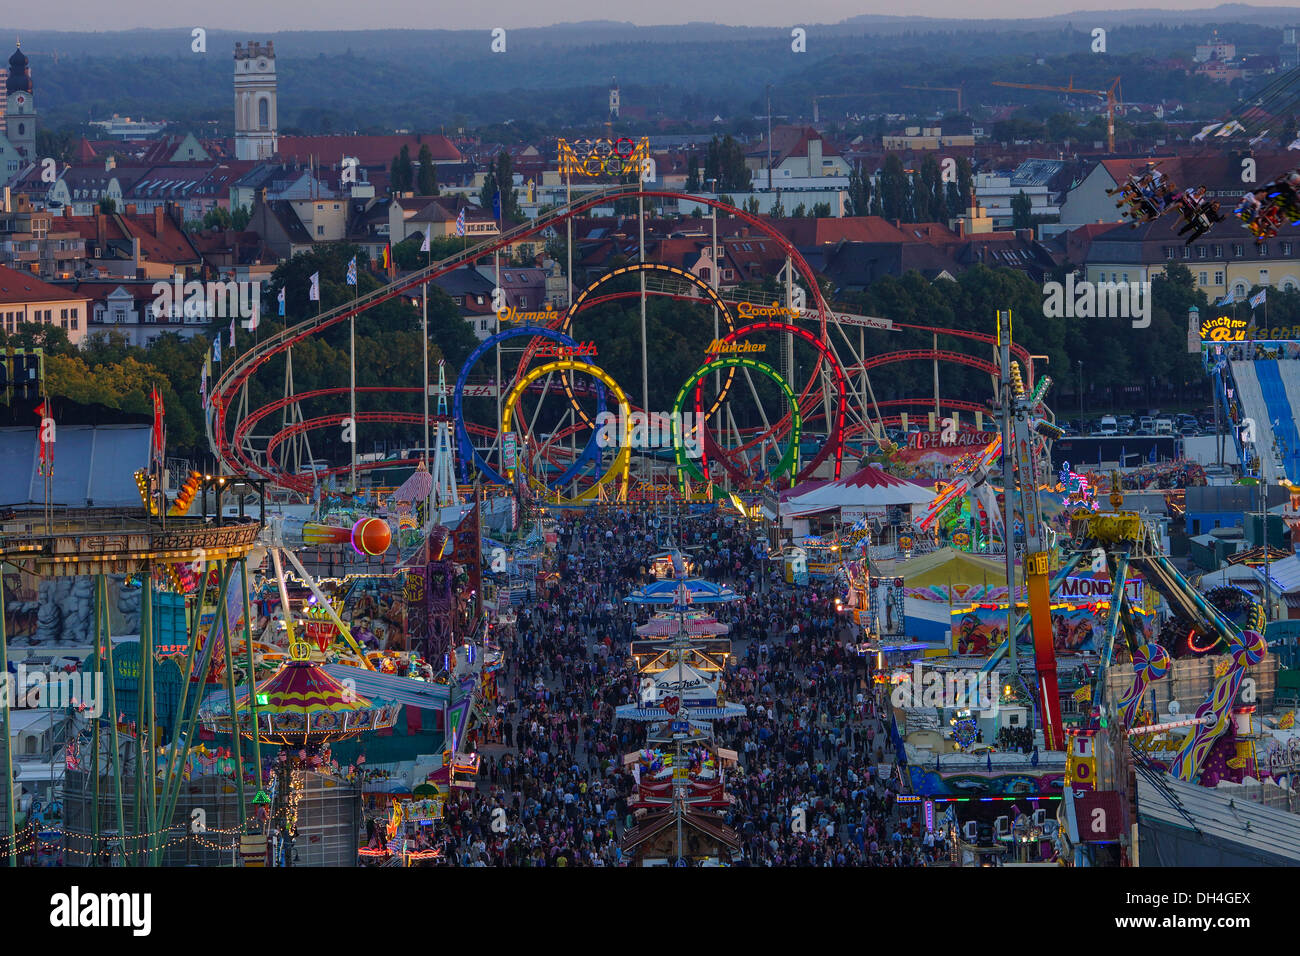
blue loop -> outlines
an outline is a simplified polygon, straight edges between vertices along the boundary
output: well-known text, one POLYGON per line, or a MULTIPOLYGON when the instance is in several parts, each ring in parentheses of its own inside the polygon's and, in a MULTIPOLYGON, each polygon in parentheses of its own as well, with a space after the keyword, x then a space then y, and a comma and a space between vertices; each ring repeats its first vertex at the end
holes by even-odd
MULTIPOLYGON (((564 346, 575 347, 577 343, 572 337, 563 332, 542 326, 526 326, 503 330, 487 339, 470 354, 459 373, 454 391, 453 408, 460 459, 462 481, 468 481, 468 464, 472 461, 482 474, 493 483, 508 486, 512 483, 494 469, 474 448, 464 422, 463 406, 464 388, 470 371, 484 354, 500 342, 512 338, 523 336, 548 338, 564 346)), ((599 462, 603 451, 597 441, 599 430, 593 432, 582 453, 567 471, 548 483, 548 487, 557 488, 567 483, 590 462, 599 462)), ((604 385, 596 381, 598 413, 606 410, 604 385)), ((498 390, 503 383, 497 383, 498 390)))

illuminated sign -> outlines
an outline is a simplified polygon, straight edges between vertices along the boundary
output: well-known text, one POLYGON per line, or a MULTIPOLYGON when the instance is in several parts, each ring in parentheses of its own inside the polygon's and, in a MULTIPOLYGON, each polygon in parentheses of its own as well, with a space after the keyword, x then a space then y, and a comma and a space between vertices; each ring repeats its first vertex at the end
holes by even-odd
POLYGON ((1203 341, 1244 341, 1246 337, 1248 322, 1245 318, 1233 318, 1229 316, 1220 316, 1203 320, 1200 326, 1200 336, 1203 341))
POLYGON ((598 354, 594 340, 570 346, 559 344, 544 344, 539 346, 534 354, 538 357, 560 357, 593 356, 598 354))
MULTIPOLYGON (((1113 583, 1110 578, 1071 576, 1061 583, 1056 594, 1071 603, 1091 603, 1093 599, 1109 601, 1113 592, 1113 583)), ((1137 606, 1142 606, 1144 598, 1144 581, 1128 576, 1125 581, 1125 591, 1130 602, 1137 606)))
POLYGON ((518 323, 548 325, 555 319, 561 315, 549 303, 544 311, 520 311, 513 307, 497 311, 497 315, 499 322, 514 322, 518 323))
POLYGON ((734 354, 766 352, 766 344, 753 343, 745 341, 739 342, 730 342, 720 339, 714 339, 710 343, 706 351, 708 355, 721 354, 734 354))
POLYGON ((960 431, 955 434, 950 434, 947 441, 943 440, 943 432, 936 431, 932 432, 918 432, 912 433, 909 439, 908 446, 913 449, 930 449, 942 447, 961 446, 983 446, 987 444, 990 437, 989 433, 970 431, 960 431))
POLYGON ((758 305, 748 302, 739 302, 736 307, 738 317, 742 319, 776 318, 782 316, 793 318, 798 318, 802 316, 802 311, 784 307, 775 302, 768 306, 758 305))
POLYGON ((650 158, 649 138, 643 137, 637 142, 626 136, 615 140, 605 139, 579 139, 571 142, 563 139, 558 140, 559 171, 561 175, 577 174, 593 177, 602 175, 619 176, 642 173, 642 160, 650 158))

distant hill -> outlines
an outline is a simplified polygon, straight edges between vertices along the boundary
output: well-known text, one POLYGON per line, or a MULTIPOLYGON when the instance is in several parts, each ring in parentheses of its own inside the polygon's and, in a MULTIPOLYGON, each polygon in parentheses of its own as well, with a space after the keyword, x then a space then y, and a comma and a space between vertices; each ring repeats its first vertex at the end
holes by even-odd
MULTIPOLYGON (((192 53, 189 30, 132 30, 109 33, 25 31, 41 115, 48 126, 70 125, 118 114, 170 120, 205 134, 231 132, 231 57, 235 41, 274 40, 279 64, 281 128, 309 133, 443 128, 498 123, 532 124, 558 131, 605 121, 608 78, 617 76, 626 110, 644 115, 640 128, 655 118, 706 123, 715 113, 731 123, 762 113, 765 86, 772 84, 774 109, 791 119, 810 118, 812 95, 853 94, 826 103, 823 115, 938 110, 951 106, 945 97, 902 89, 911 85, 965 86, 970 107, 1027 101, 988 83, 999 80, 1105 86, 1119 73, 1127 100, 1142 102, 1171 98, 1217 113, 1233 93, 1158 65, 1165 58, 1188 57, 1213 23, 1245 53, 1272 53, 1280 41, 1277 25, 1300 20, 1295 10, 1226 5, 1192 12, 1147 10, 1073 14, 1026 20, 959 20, 865 15, 837 24, 807 24, 807 54, 792 54, 789 29, 698 23, 653 28, 606 20, 509 30, 507 54, 492 54, 487 30, 289 31, 259 34, 209 29, 205 54, 192 53), (1090 30, 1100 24, 1109 30, 1106 56, 1089 54, 1090 30)), ((1035 94, 1039 103, 1056 102, 1050 94, 1035 94)))

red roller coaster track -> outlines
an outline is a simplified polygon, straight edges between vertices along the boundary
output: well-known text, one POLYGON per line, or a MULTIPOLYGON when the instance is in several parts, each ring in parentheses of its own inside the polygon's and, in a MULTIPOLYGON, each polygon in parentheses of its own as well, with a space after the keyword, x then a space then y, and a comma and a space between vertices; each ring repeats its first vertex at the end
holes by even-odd
MULTIPOLYGON (((251 459, 244 451, 244 442, 256 422, 285 407, 308 398, 347 392, 346 388, 320 389, 274 401, 236 423, 234 435, 227 437, 227 414, 240 390, 252 375, 273 357, 310 336, 458 268, 611 200, 624 198, 687 199, 722 210, 758 229, 780 248, 806 280, 815 301, 820 339, 826 342, 829 309, 812 270, 797 248, 761 218, 713 199, 668 191, 643 191, 635 187, 617 186, 591 193, 563 207, 370 292, 349 303, 284 328, 231 362, 211 391, 215 414, 209 417, 209 441, 219 459, 233 471, 258 474, 282 486, 302 491, 311 484, 311 476, 287 474, 275 469, 272 451, 290 435, 338 424, 342 416, 327 416, 289 426, 274 435, 266 450, 266 468, 251 459)), ((874 356, 847 371, 865 371, 892 361, 937 358, 997 373, 992 363, 959 353, 941 350, 911 350, 874 356)), ((901 324, 896 326, 992 343, 994 336, 972 331, 901 324)), ((357 413, 360 421, 408 422, 409 413, 367 413, 357 413)), ((789 430, 789 414, 746 447, 750 447, 772 434, 779 440, 783 429, 789 430)), ((581 307, 636 295, 638 291, 587 297, 581 307)), ((419 388, 363 387, 357 391, 419 392, 419 388)), ((699 297, 654 290, 652 294, 699 301, 699 297)), ((816 368, 800 398, 801 404, 817 381, 816 368)), ((1024 359, 1032 372, 1032 361, 1022 348, 1015 346, 1017 356, 1024 359)), ((423 416, 413 416, 415 422, 423 423, 423 416)), ((817 369, 824 359, 819 352, 817 369)), ((861 433, 860 424, 850 430, 861 433)))
POLYGON ((547 214, 359 297, 352 302, 301 321, 271 336, 231 362, 213 388, 212 397, 215 414, 209 418, 209 441, 216 455, 233 471, 258 474, 280 485, 295 488, 298 483, 289 481, 290 477, 259 465, 245 454, 240 445, 227 439, 226 416, 243 384, 273 356, 312 335, 447 273, 469 262, 475 261, 596 206, 619 198, 687 199, 725 211, 760 230, 781 248, 808 282, 816 303, 821 335, 825 337, 828 308, 811 268, 796 247, 761 218, 713 199, 666 191, 644 191, 638 188, 621 185, 590 193, 567 206, 547 214))

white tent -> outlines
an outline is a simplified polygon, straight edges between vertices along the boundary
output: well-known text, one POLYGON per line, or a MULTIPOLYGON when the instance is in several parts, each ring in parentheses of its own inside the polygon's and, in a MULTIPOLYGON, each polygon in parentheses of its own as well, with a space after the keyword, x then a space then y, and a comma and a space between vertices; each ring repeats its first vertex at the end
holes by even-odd
POLYGON ((868 466, 851 475, 819 486, 799 495, 788 497, 781 501, 781 513, 783 518, 809 515, 837 509, 880 509, 892 506, 909 506, 929 503, 935 497, 932 490, 889 474, 874 466, 868 466))
POLYGON ((680 696, 684 702, 693 702, 699 700, 715 700, 717 696, 717 683, 707 675, 687 665, 678 663, 653 677, 655 690, 660 701, 669 696, 680 696))

